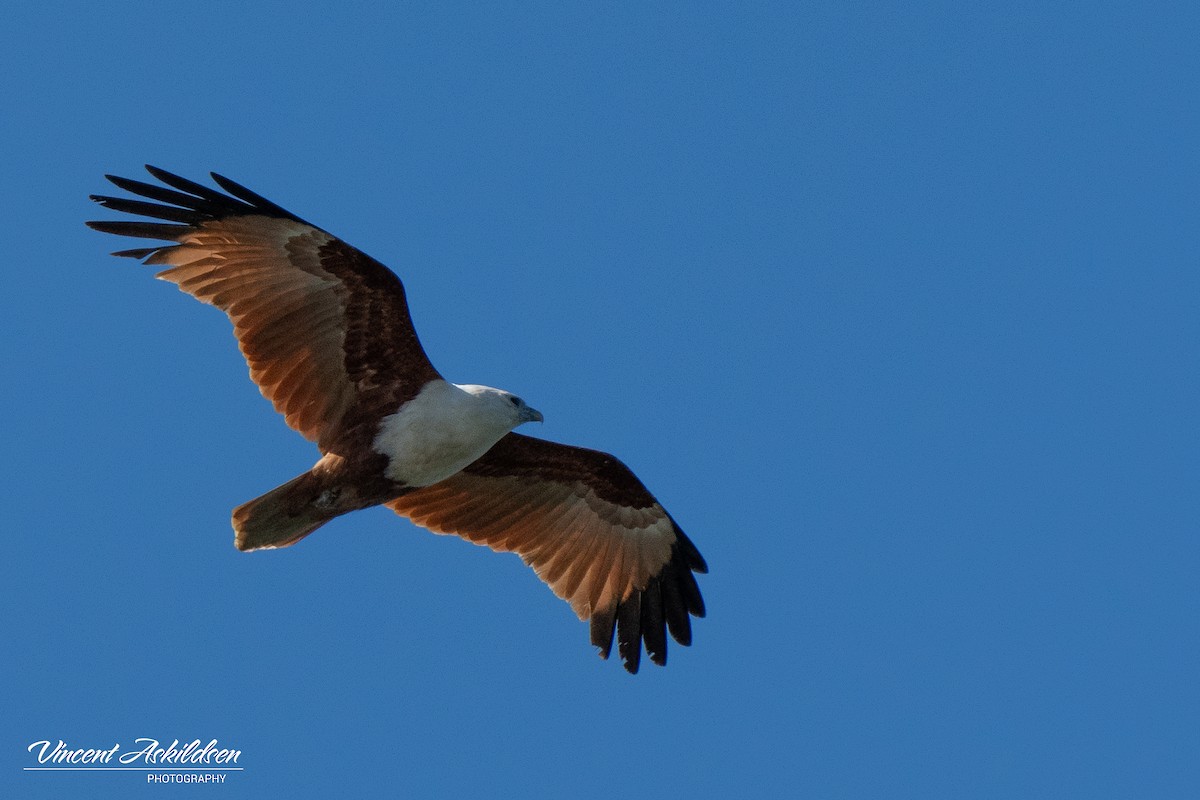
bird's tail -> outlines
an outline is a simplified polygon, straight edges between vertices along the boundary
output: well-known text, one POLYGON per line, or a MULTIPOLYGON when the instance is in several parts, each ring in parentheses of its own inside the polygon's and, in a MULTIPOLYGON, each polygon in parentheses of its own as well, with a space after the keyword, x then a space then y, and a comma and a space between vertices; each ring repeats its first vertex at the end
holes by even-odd
POLYGON ((310 470, 261 496, 235 508, 232 513, 232 524, 235 531, 235 545, 242 551, 284 547, 292 545, 341 513, 315 502, 322 490, 322 480, 310 470))

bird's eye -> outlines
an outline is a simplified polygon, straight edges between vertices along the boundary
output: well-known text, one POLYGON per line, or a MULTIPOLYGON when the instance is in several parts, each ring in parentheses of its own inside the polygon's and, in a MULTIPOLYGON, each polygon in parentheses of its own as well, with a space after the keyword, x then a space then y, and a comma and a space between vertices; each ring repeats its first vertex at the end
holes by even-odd
POLYGON ((520 406, 521 402, 520 398, 514 396, 510 396, 509 399, 511 403, 515 406, 520 406))

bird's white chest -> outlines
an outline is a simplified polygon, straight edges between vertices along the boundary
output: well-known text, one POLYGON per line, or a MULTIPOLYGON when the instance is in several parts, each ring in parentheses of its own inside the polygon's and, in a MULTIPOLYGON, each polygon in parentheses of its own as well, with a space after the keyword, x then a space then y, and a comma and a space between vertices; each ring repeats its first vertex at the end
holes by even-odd
POLYGON ((385 474, 389 478, 409 486, 426 486, 440 481, 454 474, 483 455, 512 428, 511 421, 500 419, 475 397, 445 381, 437 380, 427 384, 416 397, 406 403, 395 413, 383 418, 372 448, 390 459, 385 474))

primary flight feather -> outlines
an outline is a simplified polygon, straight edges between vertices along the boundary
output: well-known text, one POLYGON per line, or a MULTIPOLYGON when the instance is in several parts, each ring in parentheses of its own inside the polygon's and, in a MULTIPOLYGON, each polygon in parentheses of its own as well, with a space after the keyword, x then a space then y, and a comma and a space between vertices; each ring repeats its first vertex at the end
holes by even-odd
POLYGON ((704 617, 704 604, 692 573, 708 571, 701 554, 634 474, 611 454, 514 434, 513 428, 543 416, 511 393, 489 387, 447 382, 429 362, 414 330, 401 280, 376 260, 233 181, 212 173, 220 191, 147 165, 157 184, 106 175, 115 186, 151 201, 95 195, 90 198, 108 208, 162 221, 93 221, 86 224, 101 232, 172 242, 114 253, 166 268, 156 275, 228 314, 254 381, 291 427, 316 444, 323 455, 309 471, 232 511, 236 546, 244 551, 290 546, 340 514, 382 504, 425 528, 519 555, 590 627, 591 641, 607 659, 615 637, 626 670, 637 672, 643 645, 653 663, 666 664, 667 631, 682 645, 691 644, 690 616, 704 617))

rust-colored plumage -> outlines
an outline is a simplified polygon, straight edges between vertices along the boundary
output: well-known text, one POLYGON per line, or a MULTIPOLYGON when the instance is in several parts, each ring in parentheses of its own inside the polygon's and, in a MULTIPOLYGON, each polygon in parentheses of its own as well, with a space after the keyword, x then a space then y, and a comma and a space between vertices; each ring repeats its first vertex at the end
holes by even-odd
POLYGON ((615 621, 623 622, 619 648, 625 664, 636 670, 642 637, 653 661, 664 664, 666 655, 665 628, 683 645, 691 642, 689 613, 703 617, 705 608, 691 571, 707 572, 706 564, 694 546, 628 468, 608 454, 510 433, 481 458, 454 476, 391 501, 387 506, 434 532, 454 534, 494 550, 516 552, 560 598, 568 601, 581 619, 591 619, 592 641, 606 657, 611 648, 615 621))
POLYGON ((171 244, 115 252, 166 268, 157 275, 228 314, 254 382, 293 428, 318 445, 323 456, 313 469, 233 511, 236 542, 243 549, 289 546, 339 514, 381 503, 434 532, 454 534, 497 551, 515 552, 591 626, 591 640, 607 659, 615 635, 625 668, 636 673, 643 642, 652 662, 665 664, 667 632, 685 646, 691 642, 690 616, 704 616, 704 604, 692 573, 708 571, 700 553, 633 473, 612 455, 509 433, 473 462, 494 437, 452 467, 457 473, 428 485, 407 485, 387 476, 390 455, 379 448, 385 419, 423 406, 415 400, 428 385, 444 385, 416 337, 401 280, 379 262, 235 182, 213 174, 224 193, 150 166, 146 168, 163 186, 108 175, 113 184, 150 201, 101 196, 91 198, 110 209, 165 221, 107 221, 87 223, 102 232, 167 241, 171 244))

